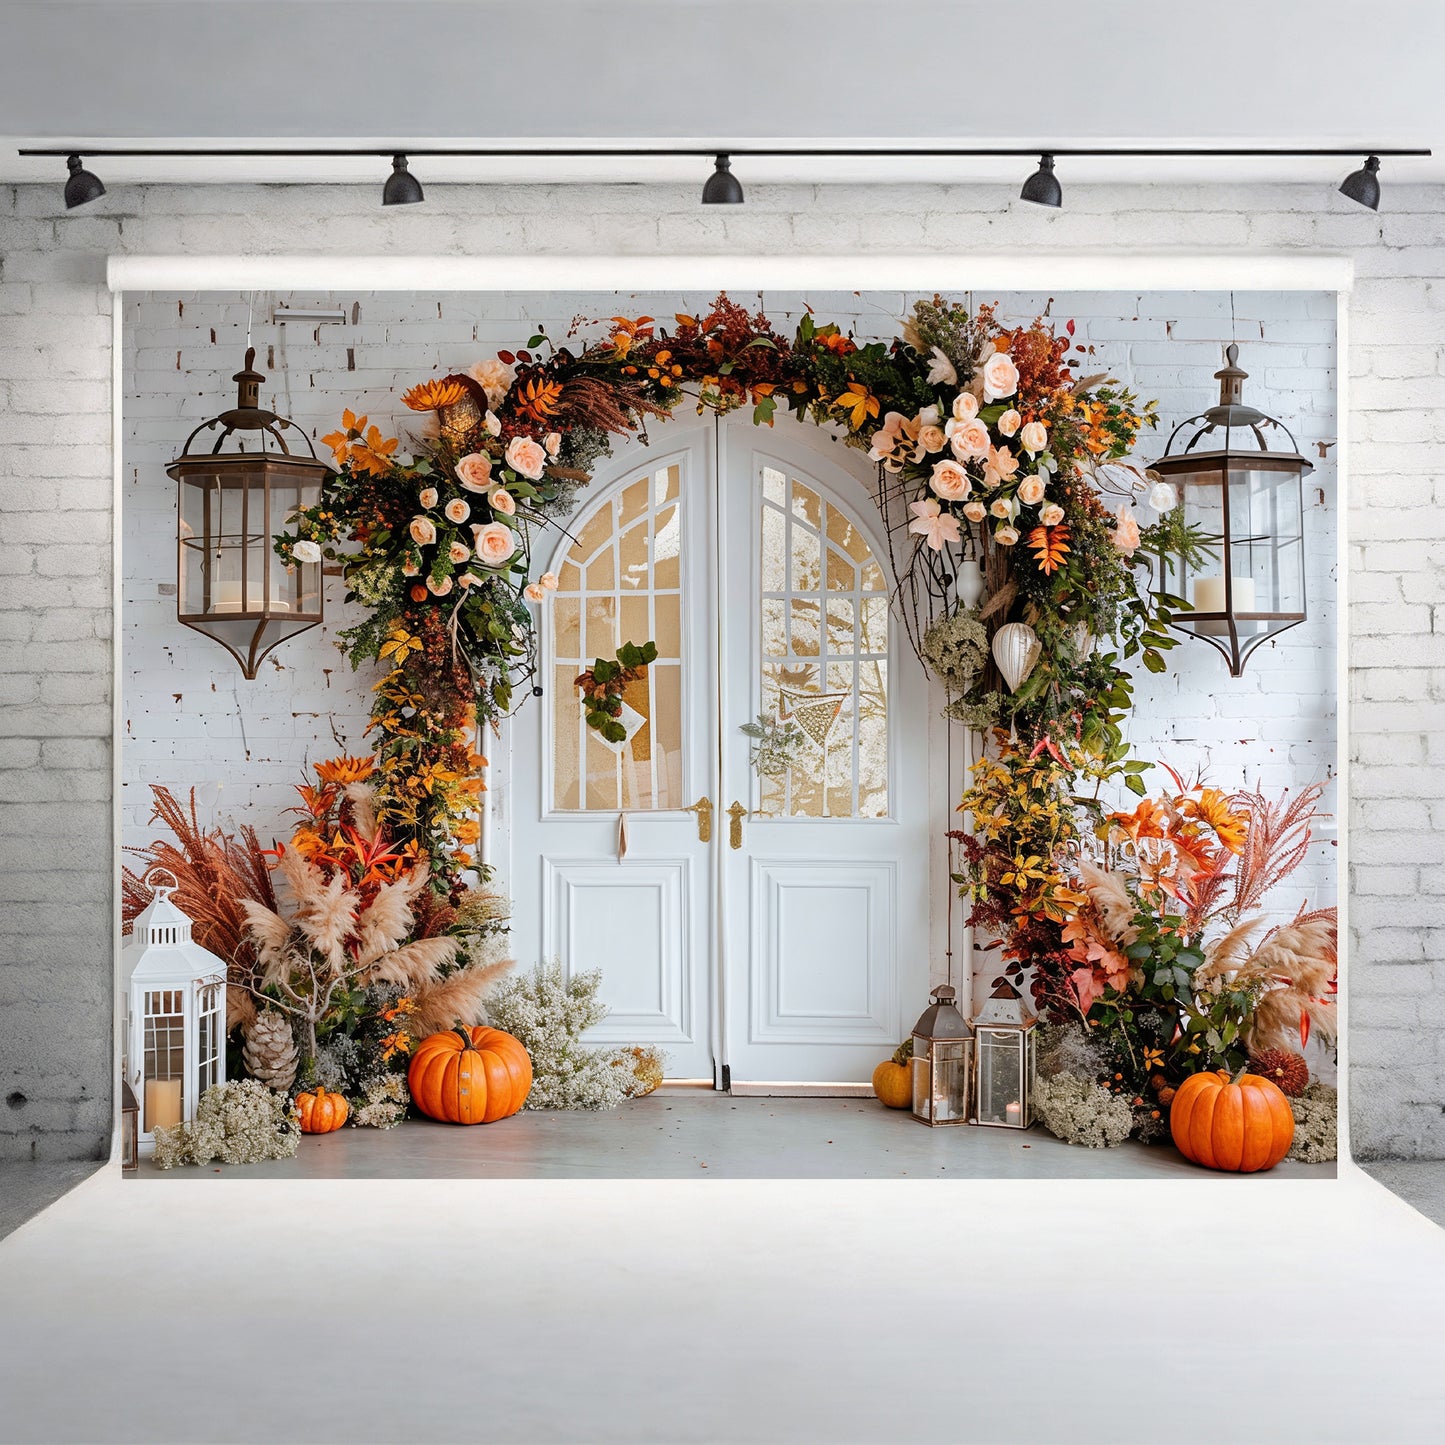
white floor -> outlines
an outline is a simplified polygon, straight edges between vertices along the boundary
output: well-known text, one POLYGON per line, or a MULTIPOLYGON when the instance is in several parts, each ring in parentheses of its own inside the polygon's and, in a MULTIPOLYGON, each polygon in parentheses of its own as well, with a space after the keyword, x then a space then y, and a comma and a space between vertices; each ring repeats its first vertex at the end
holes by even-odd
POLYGON ((195 1176, 143 1188, 106 1169, 0 1243, 0 1441, 159 1441, 1000 1442, 1438 1442, 1445 1433, 1445 1233, 1352 1166, 1337 1180, 977 1181, 490 1180, 232 1181, 223 1189, 195 1176))

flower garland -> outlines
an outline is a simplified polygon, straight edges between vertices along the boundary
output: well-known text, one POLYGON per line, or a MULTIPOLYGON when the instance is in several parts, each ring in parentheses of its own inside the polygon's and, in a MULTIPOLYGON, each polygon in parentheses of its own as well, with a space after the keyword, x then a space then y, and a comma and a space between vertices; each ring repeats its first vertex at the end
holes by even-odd
POLYGON ((284 564, 326 557, 342 564, 349 594, 369 615, 339 637, 354 666, 371 659, 387 665, 372 711, 379 807, 393 836, 431 858, 439 887, 455 889, 476 838, 474 810, 481 783, 471 730, 498 722, 535 669, 535 608, 557 584, 550 574, 529 583, 533 531, 561 516, 615 436, 645 435, 648 419, 670 417, 690 394, 701 414, 751 407, 754 423, 772 425, 781 401, 794 416, 841 429, 846 443, 866 452, 907 506, 908 568, 927 568, 946 554, 972 554, 985 564, 990 594, 979 616, 990 634, 1012 617, 1033 626, 1042 645, 1038 665, 1006 703, 991 665, 972 671, 954 714, 983 722, 1006 710, 1015 727, 1117 764, 1125 751, 1120 725, 1130 702, 1129 659, 1162 671, 1170 607, 1185 605, 1139 586, 1135 554, 1196 546, 1165 487, 1148 498, 1162 519, 1142 529, 1127 502, 1111 513, 1098 493, 1101 470, 1124 458, 1155 410, 1101 376, 1077 380, 1069 368, 1072 322, 1060 336, 1044 322, 1006 330, 986 305, 972 312, 938 298, 918 305, 895 341, 859 345, 836 326, 805 316, 791 342, 722 294, 704 316, 677 315, 668 330, 649 317, 612 317, 596 340, 578 342, 576 322, 561 346, 539 330, 525 348, 413 387, 401 397, 408 409, 436 414, 437 424, 408 459, 367 417, 344 413, 342 428, 326 437, 338 467, 318 506, 302 512, 273 545, 284 564), (1118 651, 1096 651, 1092 640, 1112 640, 1118 651))

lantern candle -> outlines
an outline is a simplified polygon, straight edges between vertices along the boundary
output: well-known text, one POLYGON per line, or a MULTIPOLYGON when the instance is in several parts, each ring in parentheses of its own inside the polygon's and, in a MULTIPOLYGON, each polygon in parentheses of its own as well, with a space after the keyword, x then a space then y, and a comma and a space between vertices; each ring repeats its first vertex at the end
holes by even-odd
MULTIPOLYGON (((242 584, 238 581, 220 581, 214 584, 211 612, 216 613, 242 611, 242 584)), ((289 601, 274 595, 267 605, 271 612, 286 612, 291 610, 289 601)))
MULTIPOLYGON (((1220 613, 1227 612, 1224 576, 1199 576, 1194 583, 1194 606, 1196 611, 1203 613, 1220 613)), ((1252 622, 1239 623, 1237 614, 1255 611, 1256 606, 1255 585, 1252 577, 1237 575, 1232 576, 1232 599, 1237 631, 1252 631, 1256 625, 1252 622)), ((1224 620, 1200 621, 1196 626, 1201 633, 1212 635, 1225 635, 1228 631, 1228 622, 1224 620)))
POLYGON ((144 1131, 149 1133, 158 1127, 171 1127, 181 1122, 182 1117, 181 1098, 181 1079, 150 1079, 145 1081, 144 1131))
POLYGON ((1017 1101, 1012 1101, 1007 1104, 1005 1109, 1006 1123, 1017 1128, 1022 1122, 1021 1104, 1017 1101))

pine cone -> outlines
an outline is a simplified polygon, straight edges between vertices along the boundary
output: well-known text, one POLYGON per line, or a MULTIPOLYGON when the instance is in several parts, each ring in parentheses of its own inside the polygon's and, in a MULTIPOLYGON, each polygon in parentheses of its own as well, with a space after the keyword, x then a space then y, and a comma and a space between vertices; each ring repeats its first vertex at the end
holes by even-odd
POLYGON ((1286 1096, 1293 1098, 1302 1096, 1309 1082, 1309 1069, 1304 1057, 1289 1051, 1278 1049, 1266 1049, 1249 1059, 1248 1072, 1265 1078, 1277 1085, 1286 1096))
POLYGON ((283 1093, 289 1090, 296 1077, 298 1062, 298 1053, 290 1022, 283 1014, 268 1010, 258 1015, 246 1030, 242 1056, 245 1067, 249 1074, 275 1091, 283 1093))

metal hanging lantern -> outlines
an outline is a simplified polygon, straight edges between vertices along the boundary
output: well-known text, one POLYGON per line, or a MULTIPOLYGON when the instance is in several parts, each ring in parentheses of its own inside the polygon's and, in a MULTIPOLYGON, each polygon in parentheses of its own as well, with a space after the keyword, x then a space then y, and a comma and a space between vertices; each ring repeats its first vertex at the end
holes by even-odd
POLYGON ((1161 579, 1163 590, 1191 601, 1195 611, 1175 615, 1174 629, 1210 642, 1225 657, 1233 677, 1241 676, 1248 659, 1259 645, 1306 620, 1302 477, 1313 465, 1299 453, 1295 438, 1281 422, 1242 402, 1242 385, 1248 374, 1237 365, 1238 346, 1227 346, 1225 367, 1214 374, 1221 384, 1219 405, 1180 424, 1171 435, 1165 453, 1150 469, 1177 488, 1185 520, 1213 538, 1216 557, 1194 573, 1177 558, 1169 559, 1161 579), (1265 432, 1276 429, 1288 438, 1290 450, 1271 450, 1265 432), (1175 442, 1191 427, 1196 428, 1177 451, 1175 442), (1208 437, 1216 449, 1198 449, 1208 437))
MULTIPOLYGON (((122 1076, 139 1103, 138 1152, 147 1155, 154 1149, 154 1129, 194 1119, 199 1097, 208 1087, 225 1081, 226 963, 193 941, 191 920, 170 900, 175 887, 153 884, 153 900, 133 921, 131 937, 120 957, 126 984, 127 1011, 122 1076)), ((163 868, 148 871, 145 882, 161 872, 173 876, 163 868)))
POLYGON ((1033 1097, 1036 1072, 1036 1016, 1027 1010, 1017 989, 1006 981, 1000 983, 973 1021, 975 1039, 974 1122, 981 1125, 1027 1129, 1033 1124, 1033 1097))
POLYGON ((969 1123, 969 1089, 974 1041, 969 1025, 955 1005, 955 989, 944 984, 930 991, 934 1002, 921 1015, 912 1033, 912 1117, 918 1121, 932 1126, 969 1123))
POLYGON ((261 660, 280 642, 323 622, 321 558, 287 567, 273 552, 273 538, 299 510, 319 505, 323 486, 334 470, 318 458, 301 428, 259 405, 259 388, 265 377, 254 370, 255 348, 248 348, 244 368, 233 377, 238 386, 238 406, 200 425, 187 440, 184 451, 166 470, 178 483, 178 621, 218 641, 239 662, 247 679, 254 679, 261 660), (259 450, 247 451, 239 438, 236 451, 221 451, 228 438, 237 433, 259 433, 259 450), (218 426, 221 430, 211 451, 190 451, 199 433, 218 426), (292 454, 282 434, 289 428, 305 439, 309 455, 292 454))

